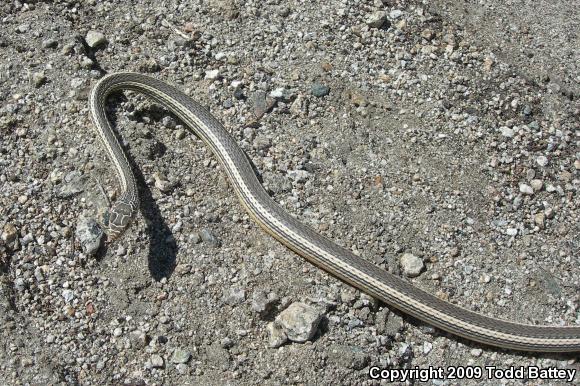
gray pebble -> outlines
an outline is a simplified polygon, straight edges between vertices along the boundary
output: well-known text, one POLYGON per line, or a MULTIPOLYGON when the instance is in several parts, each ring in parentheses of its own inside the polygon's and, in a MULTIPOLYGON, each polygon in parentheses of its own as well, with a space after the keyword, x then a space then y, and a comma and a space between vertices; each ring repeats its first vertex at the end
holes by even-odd
POLYGON ((6 244, 10 244, 14 242, 17 238, 18 234, 16 227, 12 224, 10 223, 6 223, 3 228, 2 231, 1 238, 6 244))
POLYGON ((221 243, 208 228, 203 228, 200 233, 201 239, 206 243, 213 247, 218 247, 222 244, 221 243))
POLYGON ((47 78, 43 72, 36 72, 32 74, 32 78, 31 80, 34 87, 38 88, 45 84, 47 80, 47 78))
POLYGON ((100 47, 101 46, 107 43, 107 40, 104 34, 98 31, 90 30, 86 35, 85 40, 89 47, 94 48, 100 47))
POLYGON ((530 184, 534 192, 537 192, 541 190, 543 186, 543 181, 539 179, 534 179, 530 181, 530 184))
POLYGON ((42 41, 42 47, 45 48, 56 48, 58 45, 58 41, 52 38, 49 38, 42 41))
POLYGON ((536 163, 540 166, 545 167, 548 163, 548 158, 542 155, 536 158, 536 163))
POLYGON ((205 72, 205 79, 211 80, 215 80, 219 78, 220 77, 220 73, 218 69, 213 69, 215 70, 210 70, 205 72))
POLYGON ((282 328, 290 341, 302 343, 311 339, 315 334, 323 315, 315 308, 303 303, 297 302, 292 304, 278 315, 275 320, 275 323, 282 328))
POLYGON ((73 300, 75 296, 73 291, 69 289, 65 289, 62 291, 62 295, 64 299, 67 303, 69 303, 73 300))
POLYGON ((326 85, 318 83, 314 83, 311 87, 311 93, 316 97, 322 97, 328 95, 330 92, 330 87, 326 85))
POLYGON ((403 15, 403 11, 396 9, 392 10, 391 10, 389 14, 389 17, 394 20, 395 19, 397 19, 403 15))
POLYGON ((266 327, 266 329, 269 334, 269 347, 275 348, 279 347, 288 341, 288 338, 282 327, 271 321, 266 327))
POLYGON ((94 255, 97 251, 101 245, 104 234, 102 230, 98 224, 94 219, 82 217, 78 220, 75 234, 84 252, 89 255, 94 255))
POLYGON ((526 184, 520 184, 519 187, 520 192, 523 194, 527 195, 531 195, 534 193, 534 189, 530 186, 526 184))
POLYGON ((65 176, 63 183, 59 185, 56 189, 56 193, 57 197, 62 198, 68 198, 83 191, 84 189, 82 177, 81 173, 77 171, 72 171, 65 176))
POLYGON ((422 271, 423 271, 425 267, 422 259, 410 253, 404 253, 400 258, 401 267, 406 276, 411 277, 415 277, 419 276, 422 271))
POLYGON ((20 292, 24 291, 26 287, 26 283, 24 279, 21 277, 19 277, 14 280, 14 286, 16 290, 20 292))
POLYGON ((252 298, 252 304, 251 306, 254 311, 260 314, 267 314, 274 306, 279 299, 275 293, 271 293, 267 294, 262 291, 254 291, 252 298))
POLYGON ((147 346, 149 344, 150 338, 146 333, 140 330, 133 330, 129 335, 129 339, 132 345, 138 348, 143 348, 147 346))
POLYGON ((150 363, 152 368, 163 368, 164 366, 164 359, 159 355, 155 355, 152 355, 150 359, 150 363))
POLYGON ((238 305, 244 302, 246 297, 246 294, 244 289, 238 288, 231 288, 227 290, 226 290, 223 298, 226 303, 232 306, 238 305))
POLYGON ((506 234, 510 236, 516 236, 518 234, 518 230, 515 228, 507 228, 506 230, 506 234))
POLYGON ((388 318, 384 327, 384 334, 388 336, 394 336, 398 333, 402 331, 404 327, 403 319, 399 316, 391 312, 388 318))
POLYGON ((16 29, 16 31, 22 33, 26 33, 30 28, 30 24, 20 24, 16 29))
POLYGON ((192 232, 189 237, 189 241, 195 244, 199 244, 202 240, 202 239, 201 235, 197 232, 192 232))
POLYGON ((258 91, 252 96, 254 114, 258 119, 262 117, 274 107, 275 103, 275 99, 272 98, 266 95, 265 91, 258 91))
POLYGON ((177 348, 173 353, 170 359, 171 362, 175 364, 184 364, 188 362, 191 358, 192 354, 189 351, 177 348))
POLYGON ((366 23, 369 27, 374 28, 384 28, 384 27, 388 28, 388 17, 386 12, 384 11, 377 11, 367 16, 366 23))
POLYGON ((514 131, 510 128, 506 126, 501 126, 503 127, 500 127, 501 134, 505 137, 512 138, 514 134, 514 131))

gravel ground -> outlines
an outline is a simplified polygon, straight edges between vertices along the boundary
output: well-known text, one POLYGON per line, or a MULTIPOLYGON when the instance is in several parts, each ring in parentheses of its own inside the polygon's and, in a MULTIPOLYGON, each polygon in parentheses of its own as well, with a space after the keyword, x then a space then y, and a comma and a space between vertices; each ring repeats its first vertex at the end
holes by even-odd
MULTIPOLYGON (((579 105, 576 98, 549 79, 528 77, 469 32, 416 2, 203 1, 130 2, 64 1, 3 2, 0 8, 0 378, 2 384, 145 385, 228 384, 370 384, 369 367, 406 368, 437 366, 537 366, 579 370, 578 356, 520 353, 487 347, 449 335, 397 312, 317 269, 261 231, 241 208, 218 164, 203 144, 166 111, 131 93, 111 99, 111 112, 139 171, 142 205, 138 218, 121 240, 101 248, 98 221, 119 190, 114 173, 91 129, 87 105, 89 88, 105 73, 126 70, 144 72, 174 84, 210 108, 236 138, 253 162, 272 197, 304 222, 363 257, 456 304, 488 315, 521 322, 580 325, 579 105)), ((485 378, 461 384, 499 383, 485 378)), ((430 384, 458 384, 453 380, 433 380, 430 384)), ((557 381, 530 381, 525 384, 553 384, 557 381)))
POLYGON ((481 0, 476 2, 465 0, 431 0, 428 4, 435 11, 462 25, 473 37, 486 46, 491 48, 502 60, 511 64, 521 73, 540 82, 550 82, 553 90, 576 100, 580 97, 580 33, 580 9, 576 0, 554 0, 548 1, 526 0, 511 1, 499 0, 481 0))

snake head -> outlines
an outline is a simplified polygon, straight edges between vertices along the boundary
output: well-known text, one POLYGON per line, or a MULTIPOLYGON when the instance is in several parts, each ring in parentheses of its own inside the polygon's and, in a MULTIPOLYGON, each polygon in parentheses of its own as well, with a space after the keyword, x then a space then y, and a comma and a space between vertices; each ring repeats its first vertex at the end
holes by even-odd
POLYGON ((113 203, 109 210, 104 223, 108 239, 112 241, 118 238, 129 226, 134 216, 136 210, 134 206, 121 198, 113 203))

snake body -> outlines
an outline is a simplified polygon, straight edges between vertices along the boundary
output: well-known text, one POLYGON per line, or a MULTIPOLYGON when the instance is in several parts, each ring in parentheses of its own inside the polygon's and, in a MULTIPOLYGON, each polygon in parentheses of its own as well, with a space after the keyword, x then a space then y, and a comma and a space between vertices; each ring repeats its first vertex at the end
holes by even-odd
POLYGON ((115 167, 122 193, 112 205, 106 231, 112 239, 117 238, 129 225, 137 210, 139 201, 136 180, 125 153, 113 131, 106 115, 105 105, 108 95, 118 90, 132 90, 143 94, 175 114, 202 139, 218 159, 242 204, 250 215, 263 229, 290 249, 331 274, 396 308, 423 321, 453 334, 489 345, 525 351, 567 352, 580 350, 580 326, 547 326, 519 324, 484 316, 442 300, 418 288, 401 278, 381 269, 317 233, 287 213, 284 209, 271 199, 258 180, 245 154, 220 122, 205 108, 177 89, 155 78, 135 73, 114 73, 101 78, 93 89, 90 96, 90 110, 96 132, 115 167))

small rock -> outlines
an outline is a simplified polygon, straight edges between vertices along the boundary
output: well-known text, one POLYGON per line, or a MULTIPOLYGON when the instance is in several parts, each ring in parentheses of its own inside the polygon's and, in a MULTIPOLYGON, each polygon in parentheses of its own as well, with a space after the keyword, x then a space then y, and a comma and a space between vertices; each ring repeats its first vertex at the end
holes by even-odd
POLYGON ((480 357, 482 355, 483 351, 482 349, 476 348, 470 350, 470 354, 475 357, 480 357))
POLYGON ((276 102, 275 99, 265 95, 267 94, 263 91, 259 91, 254 94, 252 99, 253 103, 253 107, 254 115, 259 119, 262 117, 273 108, 276 102))
POLYGON ((224 337, 220 342, 221 347, 225 349, 228 349, 234 346, 234 342, 228 337, 224 337))
POLYGON ((361 106, 363 107, 367 105, 368 102, 367 101, 364 95, 361 94, 357 92, 353 92, 350 96, 351 101, 354 105, 358 107, 361 106))
POLYGON ((205 79, 214 80, 218 79, 220 76, 219 68, 214 70, 210 70, 205 72, 205 79))
POLYGON ((163 368, 164 366, 164 362, 163 358, 159 355, 152 355, 150 361, 151 367, 156 368, 163 368))
POLYGON ((116 252, 117 256, 123 256, 125 255, 127 251, 125 247, 121 244, 119 244, 119 245, 116 252))
POLYGON ((17 32, 22 33, 26 33, 30 28, 30 24, 20 24, 16 29, 17 32))
POLYGON ((539 179, 534 179, 530 181, 530 184, 534 192, 537 192, 541 190, 543 186, 543 181, 539 179))
POLYGON ((489 56, 486 56, 483 62, 483 66, 484 70, 488 72, 491 71, 492 67, 493 66, 495 62, 493 58, 489 56))
POLYGON ((146 59, 140 63, 139 68, 140 72, 153 73, 158 72, 161 68, 157 61, 153 58, 151 57, 147 59, 146 59))
POLYGON ((78 220, 75 234, 84 252, 89 255, 94 255, 97 251, 101 245, 102 240, 104 235, 102 230, 98 224, 94 219, 82 217, 78 220))
POLYGON ((397 21, 395 25, 395 27, 399 30, 405 30, 407 26, 407 22, 406 19, 402 19, 398 21, 397 21))
POLYGON ((314 83, 311 87, 311 93, 316 97, 322 97, 328 95, 330 91, 330 87, 329 86, 318 83, 314 83))
POLYGON ((304 170, 291 170, 287 172, 288 176, 296 182, 301 183, 306 182, 309 178, 310 174, 308 171, 304 170))
POLYGON ((58 45, 58 41, 54 39, 50 38, 49 38, 42 41, 42 47, 45 48, 56 48, 58 45))
POLYGON ((267 295, 262 291, 254 291, 252 298, 252 304, 251 306, 254 311, 260 314, 266 314, 271 311, 274 306, 279 299, 277 295, 272 292, 267 295))
POLYGON ((580 160, 575 160, 574 164, 574 168, 577 170, 580 170, 580 160))
POLYGON ((391 11, 390 11, 389 15, 390 19, 397 19, 403 15, 403 12, 401 10, 395 9, 391 11))
POLYGON ((269 346, 273 348, 279 347, 285 343, 288 339, 287 335, 281 327, 276 325, 274 322, 269 322, 266 328, 269 334, 269 346))
POLYGON ((19 292, 23 292, 26 288, 26 283, 24 279, 20 277, 19 277, 14 280, 14 288, 19 292))
POLYGON ((56 193, 57 197, 62 198, 68 198, 83 191, 84 189, 82 177, 81 173, 77 171, 72 171, 66 175, 63 183, 59 185, 56 189, 56 193))
POLYGON ((269 96, 274 99, 280 101, 287 103, 294 99, 295 98, 295 94, 290 90, 280 87, 270 92, 269 96))
POLYGON ((133 345, 138 348, 145 348, 149 343, 151 339, 150 338, 146 333, 140 330, 133 330, 129 335, 129 339, 132 345, 133 345))
POLYGON ((69 289, 66 289, 62 291, 62 295, 64 299, 67 303, 70 303, 74 298, 74 293, 73 291, 69 289))
POLYGON ((186 133, 184 129, 178 129, 177 131, 176 129, 175 135, 176 139, 180 140, 186 137, 186 133))
POLYGON ((421 32, 421 37, 427 40, 432 40, 435 36, 435 34, 433 30, 429 29, 426 29, 421 32))
POLYGON ((547 157, 543 156, 538 156, 536 159, 536 163, 540 166, 544 167, 548 164, 548 160, 547 157))
POLYGON ((93 67, 94 63, 92 59, 86 56, 81 59, 81 66, 85 69, 90 69, 93 67))
POLYGON ((189 237, 189 241, 195 244, 199 244, 202 240, 201 235, 197 232, 192 232, 189 237))
POLYGON ((235 87, 233 93, 234 98, 238 100, 240 100, 245 99, 245 95, 243 89, 243 85, 242 83, 238 83, 235 87))
POLYGON ((531 195, 534 193, 534 189, 530 186, 526 184, 520 184, 519 187, 520 192, 523 194, 527 195, 531 195))
POLYGON ((366 20, 366 23, 369 27, 374 28, 388 28, 390 25, 387 14, 385 11, 376 11, 368 16, 366 20))
POLYGON ((271 142, 270 138, 264 135, 261 134, 257 136, 256 137, 253 142, 254 146, 257 150, 265 151, 269 149, 271 146, 271 142))
POLYGON ((572 179, 572 173, 566 170, 562 170, 564 171, 561 171, 558 177, 561 178, 559 179, 566 182, 570 182, 572 179))
POLYGON ((540 213, 535 214, 534 218, 534 222, 540 229, 544 229, 545 227, 545 217, 546 217, 544 213, 540 212, 540 213))
POLYGON ((506 137, 510 137, 509 138, 513 137, 514 133, 513 129, 510 128, 506 126, 501 126, 503 127, 500 127, 501 134, 506 137))
POLYGON ((410 253, 404 253, 400 259, 401 266, 405 274, 409 277, 415 277, 419 276, 424 269, 424 263, 422 259, 410 253))
POLYGON ((155 182, 154 184, 157 189, 163 193, 169 193, 174 189, 175 185, 175 184, 171 182, 164 177, 159 173, 154 173, 153 176, 155 182))
POLYGON ((184 364, 188 362, 191 358, 192 354, 188 351, 180 349, 176 349, 173 353, 170 359, 171 362, 175 364, 184 364))
POLYGON ((103 45, 107 43, 107 40, 104 34, 98 31, 90 30, 87 34, 85 38, 86 43, 87 42, 88 46, 92 48, 96 48, 103 45))
POLYGON ((275 320, 275 323, 282 328, 289 339, 294 342, 302 343, 311 339, 315 334, 323 315, 315 308, 303 303, 297 302, 292 304, 278 315, 275 320))
POLYGON ((290 112, 295 116, 306 116, 308 113, 308 100, 303 97, 302 95, 298 95, 298 97, 292 103, 290 107, 290 112))
POLYGON ((221 243, 213 234, 209 229, 203 228, 200 233, 201 238, 203 242, 207 243, 211 246, 216 247, 220 247, 221 243))
POLYGON ((12 224, 10 223, 6 223, 3 228, 2 232, 1 237, 5 244, 11 244, 16 240, 18 235, 16 227, 12 224))
POLYGON ((31 81, 35 88, 38 88, 45 84, 47 80, 47 78, 43 72, 36 72, 32 74, 32 78, 31 81))
POLYGON ((507 228, 506 230, 506 234, 510 236, 516 236, 518 234, 518 230, 515 228, 507 228))
POLYGON ((230 288, 229 290, 225 291, 224 296, 223 298, 226 303, 232 306, 234 306, 243 303, 245 300, 246 294, 244 289, 236 288, 230 288))

